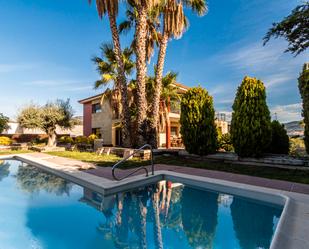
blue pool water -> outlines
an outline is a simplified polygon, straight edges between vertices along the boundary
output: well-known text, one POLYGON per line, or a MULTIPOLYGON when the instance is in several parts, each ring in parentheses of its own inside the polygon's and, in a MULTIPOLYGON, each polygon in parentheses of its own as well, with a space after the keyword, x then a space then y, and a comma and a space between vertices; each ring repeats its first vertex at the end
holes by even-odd
POLYGON ((147 248, 185 249, 190 248, 201 249, 205 248, 220 249, 263 249, 269 248, 273 234, 281 214, 282 208, 264 203, 225 194, 195 189, 175 183, 163 182, 150 186, 104 198, 99 194, 43 172, 31 166, 24 166, 18 161, 0 161, 0 249, 72 249, 147 248))

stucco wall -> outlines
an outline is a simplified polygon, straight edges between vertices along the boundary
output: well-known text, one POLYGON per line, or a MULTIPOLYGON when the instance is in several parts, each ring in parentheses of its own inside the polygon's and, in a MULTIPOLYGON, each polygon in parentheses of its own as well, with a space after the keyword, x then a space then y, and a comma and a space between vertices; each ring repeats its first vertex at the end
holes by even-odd
MULTIPOLYGON (((93 113, 91 118, 92 128, 101 128, 101 132, 104 143, 105 144, 112 144, 113 140, 112 139, 112 111, 109 102, 110 101, 106 99, 101 106, 102 110, 98 113, 93 113)), ((92 104, 98 103, 101 101, 93 101, 92 104)))

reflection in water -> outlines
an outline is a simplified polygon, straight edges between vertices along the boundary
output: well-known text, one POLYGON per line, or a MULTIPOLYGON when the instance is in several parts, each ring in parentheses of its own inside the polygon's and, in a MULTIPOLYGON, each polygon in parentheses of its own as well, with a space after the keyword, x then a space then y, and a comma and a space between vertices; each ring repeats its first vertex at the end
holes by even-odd
POLYGON ((240 198, 234 198, 230 208, 231 208, 231 213, 234 225, 234 229, 240 245, 242 249, 254 249, 259 248, 263 249, 265 248, 269 248, 273 234, 274 220, 275 217, 279 217, 281 212, 280 210, 275 208, 271 209, 267 206, 257 205, 252 201, 244 201, 240 198))
POLYGON ((217 223, 218 201, 217 203, 218 194, 213 192, 206 192, 201 190, 193 189, 189 189, 185 188, 183 191, 182 206, 182 215, 183 227, 188 239, 189 244, 194 248, 213 248, 213 242, 217 223))
POLYGON ((72 184, 67 182, 63 179, 42 171, 37 168, 33 166, 28 165, 26 166, 19 166, 16 176, 17 181, 20 187, 24 190, 31 193, 39 192, 40 190, 44 190, 49 193, 54 193, 58 195, 69 194, 72 184))
POLYGON ((161 181, 153 185, 114 195, 106 196, 70 183, 30 166, 20 166, 16 162, 15 165, 0 165, 0 180, 5 176, 10 180, 0 182, 0 188, 4 192, 0 199, 0 213, 5 214, 1 218, 8 226, 4 227, 0 225, 0 234, 8 235, 0 240, 0 248, 30 248, 34 240, 38 244, 37 248, 45 249, 49 248, 66 249, 99 249, 104 248, 131 249, 193 249, 197 248, 228 249, 244 249, 269 248, 270 241, 273 234, 274 216, 280 216, 280 210, 265 204, 224 194, 194 189, 180 184, 167 181, 161 181), (17 238, 10 238, 16 234, 17 238), (16 189, 16 184, 21 187, 16 189))
POLYGON ((1 181, 9 175, 10 171, 9 172, 10 165, 8 161, 6 161, 0 160, 0 181, 1 181))

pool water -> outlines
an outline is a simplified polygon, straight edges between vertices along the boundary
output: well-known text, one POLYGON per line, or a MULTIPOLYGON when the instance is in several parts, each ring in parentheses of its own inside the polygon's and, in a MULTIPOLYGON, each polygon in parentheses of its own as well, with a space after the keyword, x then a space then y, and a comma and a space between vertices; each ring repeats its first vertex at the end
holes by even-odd
POLYGON ((32 166, 23 165, 20 161, 0 161, 0 249, 69 249, 150 248, 173 248, 182 249, 193 248, 200 249, 204 248, 221 249, 264 249, 269 248, 275 229, 283 208, 264 203, 221 193, 195 189, 181 184, 162 181, 156 184, 128 192, 106 197, 90 190, 43 172, 32 166))

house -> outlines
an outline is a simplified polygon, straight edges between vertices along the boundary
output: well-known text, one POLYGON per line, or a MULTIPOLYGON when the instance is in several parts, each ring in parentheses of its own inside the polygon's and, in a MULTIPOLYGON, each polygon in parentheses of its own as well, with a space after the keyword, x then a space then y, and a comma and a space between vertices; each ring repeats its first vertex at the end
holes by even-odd
MULTIPOLYGON (((104 93, 96 95, 80 100, 79 103, 83 105, 83 135, 88 136, 95 133, 98 137, 103 138, 103 142, 105 146, 121 146, 121 122, 119 113, 109 99, 104 97, 104 93)), ((161 127, 159 134, 159 147, 167 146, 167 148, 172 147, 180 147, 182 146, 180 130, 180 102, 174 102, 168 107, 169 111, 169 116, 170 124, 167 123, 161 127)), ((221 118, 216 117, 216 123, 223 134, 227 133, 229 128, 228 122, 221 118)), ((180 94, 185 92, 190 88, 180 83, 174 83, 175 86, 180 94)))
MULTIPOLYGON (((15 121, 11 121, 8 123, 9 129, 6 130, 1 133, 4 135, 44 135, 45 133, 43 130, 35 128, 34 129, 30 129, 21 127, 19 123, 15 121)), ((63 129, 59 127, 57 127, 56 132, 58 135, 62 135, 79 136, 83 134, 83 126, 82 124, 80 125, 76 125, 71 129, 63 129)))

